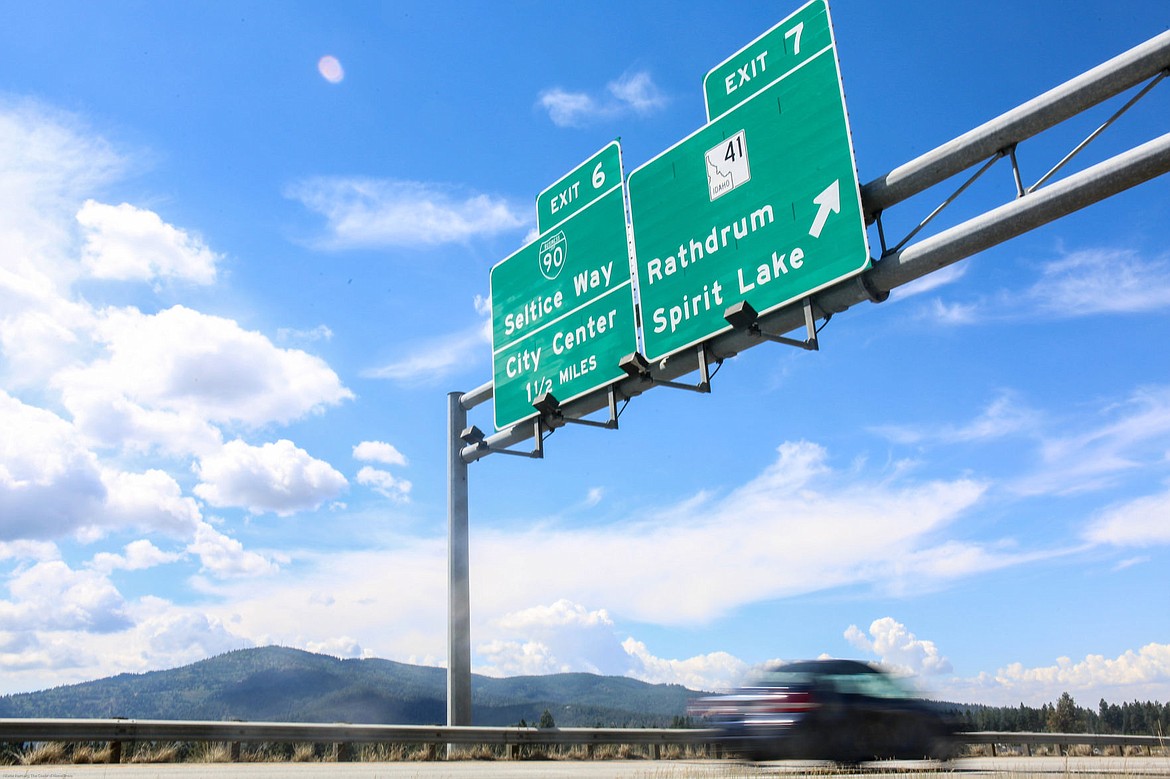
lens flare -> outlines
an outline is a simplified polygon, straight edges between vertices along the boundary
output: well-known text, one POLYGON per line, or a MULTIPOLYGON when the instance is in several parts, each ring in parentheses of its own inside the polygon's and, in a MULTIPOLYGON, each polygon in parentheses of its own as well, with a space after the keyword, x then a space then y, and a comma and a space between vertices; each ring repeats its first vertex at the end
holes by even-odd
POLYGON ((318 71, 325 80, 335 84, 340 83, 344 77, 344 71, 341 64, 337 58, 331 55, 326 55, 321 57, 318 63, 318 71))

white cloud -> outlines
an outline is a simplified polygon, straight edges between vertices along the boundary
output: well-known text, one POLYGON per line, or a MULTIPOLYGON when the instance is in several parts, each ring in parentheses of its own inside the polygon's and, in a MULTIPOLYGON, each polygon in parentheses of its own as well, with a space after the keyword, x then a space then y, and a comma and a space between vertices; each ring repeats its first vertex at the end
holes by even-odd
POLYGON ((490 636, 475 647, 475 671, 486 675, 501 676, 581 672, 628 676, 652 683, 681 684, 695 690, 714 690, 734 687, 752 670, 748 664, 725 652, 715 652, 684 659, 664 659, 654 656, 642 642, 630 637, 620 640, 607 609, 592 610, 565 598, 547 605, 533 606, 503 615, 476 634, 486 633, 490 636))
POLYGON ((525 630, 537 627, 558 627, 573 626, 592 627, 601 626, 612 627, 613 623, 605 609, 590 611, 583 606, 562 598, 548 606, 537 606, 507 614, 498 620, 500 627, 509 630, 525 630))
POLYGON ((1122 313, 1152 311, 1170 307, 1170 258, 1146 259, 1136 251, 1114 248, 1092 248, 1069 253, 1059 260, 1045 264, 1040 280, 1027 292, 1027 297, 1036 303, 1046 315, 1079 316, 1106 313, 1122 313))
POLYGON ((0 561, 9 560, 17 560, 48 561, 60 559, 60 551, 55 543, 46 541, 18 540, 14 541, 0 541, 0 561))
MULTIPOLYGON (((0 94, 0 270, 16 271, 18 277, 37 279, 43 290, 60 290, 78 275, 78 267, 69 253, 74 216, 81 201, 88 193, 112 180, 126 165, 126 159, 75 116, 27 99, 13 99, 0 94)), ((11 311, 4 296, 5 283, 0 280, 0 303, 5 311, 11 311)))
POLYGON ((90 564, 93 569, 107 574, 115 570, 143 570, 179 560, 182 554, 161 551, 148 540, 142 539, 125 545, 122 555, 103 552, 96 554, 90 564))
POLYGON ((0 390, 0 427, 6 434, 0 437, 0 540, 47 539, 82 533, 95 534, 114 528, 135 527, 188 537, 201 515, 193 499, 183 496, 180 485, 168 474, 155 468, 142 473, 117 471, 101 464, 97 456, 83 445, 74 427, 51 412, 24 404, 0 390))
POLYGON ((495 639, 476 646, 476 653, 487 665, 476 665, 476 672, 484 675, 498 677, 529 675, 541 675, 571 672, 578 669, 557 659, 550 647, 540 641, 508 641, 495 639))
POLYGON ((132 473, 103 470, 102 479, 107 491, 107 512, 117 525, 131 525, 188 537, 202 517, 197 504, 192 498, 183 496, 181 488, 172 476, 158 469, 152 469, 142 473, 132 473))
MULTIPOLYGON (((129 622, 123 629, 102 633, 80 629, 29 630, 19 633, 20 640, 5 642, 0 631, 0 660, 6 692, 36 690, 129 672, 141 672, 181 666, 232 650, 253 645, 248 641, 234 634, 218 619, 204 614, 197 608, 177 606, 155 596, 147 596, 138 601, 123 603, 123 610, 129 622)), ((115 716, 124 712, 110 711, 99 713, 115 716)))
POLYGON ((303 648, 307 651, 315 653, 324 654, 340 658, 363 658, 373 656, 364 650, 359 642, 347 635, 322 641, 307 641, 303 648))
POLYGON ((953 669, 950 661, 941 655, 933 641, 920 639, 902 624, 888 616, 872 621, 868 636, 853 624, 844 633, 845 638, 861 651, 875 654, 883 664, 912 675, 936 675, 948 673, 953 669))
POLYGON ((206 522, 201 522, 196 529, 193 542, 186 549, 200 559, 201 569, 218 578, 233 578, 262 576, 274 574, 279 570, 279 566, 274 562, 256 553, 245 550, 240 542, 220 532, 206 522))
POLYGON ((505 614, 492 622, 489 631, 494 638, 476 647, 477 671, 492 675, 505 675, 583 671, 595 673, 618 674, 625 672, 624 656, 614 633, 614 624, 605 610, 590 610, 580 604, 562 598, 549 605, 538 605, 505 614))
POLYGON ((753 667, 726 652, 714 652, 680 660, 659 658, 650 653, 645 644, 630 637, 621 644, 632 660, 629 675, 647 682, 680 684, 690 689, 702 691, 718 691, 731 689, 741 684, 753 667))
POLYGON ((462 191, 458 188, 430 183, 384 179, 331 177, 317 177, 303 180, 289 187, 285 194, 326 219, 326 236, 316 243, 323 248, 336 249, 388 246, 418 247, 467 242, 474 238, 493 235, 521 228, 531 221, 525 213, 501 198, 462 191))
POLYGON ((277 348, 261 333, 243 330, 235 321, 176 306, 149 316, 133 308, 104 310, 95 333, 109 355, 85 366, 60 372, 55 380, 79 428, 109 446, 123 439, 198 453, 218 445, 219 434, 210 423, 239 423, 253 427, 273 423, 286 423, 354 397, 324 361, 303 351, 277 348))
POLYGON ((1146 546, 1170 544, 1170 490, 1159 494, 1144 496, 1107 509, 1088 526, 1084 536, 1091 542, 1119 546, 1146 546))
MULTIPOLYGON (((1170 308, 1170 260, 1167 256, 1148 258, 1133 250, 1109 247, 1084 249, 1066 253, 1058 259, 1041 265, 1039 278, 1026 290, 1003 290, 993 298, 970 302, 931 300, 920 313, 921 317, 946 325, 968 325, 991 321, 1000 322, 1039 318, 1050 320, 1054 317, 1070 318, 1108 314, 1152 312, 1170 308)), ((949 267, 896 290, 896 300, 925 293, 961 278, 970 266, 965 263, 949 267)))
POLYGON ((1170 698, 1170 644, 1150 643, 1136 650, 1128 650, 1113 658, 1091 653, 1075 663, 1070 657, 1057 658, 1055 664, 1029 668, 1020 663, 1012 663, 992 673, 984 672, 974 677, 953 679, 939 688, 953 700, 976 700, 992 705, 1013 705, 1022 701, 1034 706, 1055 701, 1064 691, 1092 707, 1102 698, 1115 702, 1127 700, 1165 700, 1170 698))
MULTIPOLYGON (((848 585, 867 584, 885 589, 906 586, 926 587, 950 580, 954 575, 918 555, 935 547, 932 536, 980 501, 986 487, 969 479, 900 485, 897 476, 867 479, 859 472, 839 473, 829 468, 825 449, 805 441, 781 445, 776 461, 747 484, 720 498, 702 494, 624 524, 620 535, 605 527, 560 527, 518 532, 484 531, 474 537, 479 562, 472 571, 473 586, 485 608, 509 611, 525 600, 534 580, 572 602, 620 604, 621 617, 663 624, 687 624, 707 621, 743 604, 848 585), (735 578, 721 574, 735 569, 735 578)), ((1004 565, 995 549, 985 551, 984 565, 1004 565)))
POLYGON ((359 484, 369 487, 385 497, 395 502, 402 503, 409 502, 409 495, 412 488, 411 482, 397 477, 387 471, 366 466, 359 470, 356 479, 359 484))
POLYGON ((559 127, 574 127, 579 126, 593 119, 602 113, 596 101, 585 93, 569 92, 558 87, 554 87, 541 92, 538 99, 539 104, 547 111, 552 122, 559 127))
POLYGON ((86 201, 76 216, 85 234, 82 262, 96 278, 117 280, 144 281, 173 278, 200 284, 214 283, 220 257, 206 247, 200 239, 166 223, 154 212, 137 208, 127 203, 114 206, 99 203, 91 199, 86 201))
POLYGON ((49 630, 82 630, 100 633, 126 629, 131 623, 125 612, 125 602, 117 590, 102 573, 95 571, 74 571, 62 560, 37 563, 27 568, 18 569, 7 582, 11 600, 0 600, 0 630, 28 631, 49 630))
MULTIPOLYGON (((390 546, 357 551, 322 553, 311 549, 296 552, 297 565, 263 578, 233 579, 208 583, 206 592, 212 599, 200 610, 232 628, 233 633, 256 645, 276 644, 301 647, 329 642, 340 636, 352 635, 355 625, 362 626, 360 641, 364 654, 405 661, 413 655, 443 657, 446 653, 446 538, 419 539, 403 537, 390 546)), ((473 616, 478 620, 487 619, 486 613, 477 608, 473 616)), ((473 626, 473 636, 485 636, 478 623, 473 626)))
POLYGON ((644 71, 638 71, 625 74, 607 85, 608 91, 621 103, 628 106, 636 113, 645 115, 656 111, 664 107, 668 102, 666 97, 657 86, 648 72, 644 71))
POLYGON ((407 459, 398 449, 391 444, 379 441, 363 441, 354 447, 353 454, 355 459, 365 462, 376 462, 389 465, 407 466, 407 459))
POLYGON ((921 427, 891 426, 875 426, 871 430, 901 444, 916 444, 926 442, 956 443, 985 442, 1022 434, 1038 434, 1042 420, 1038 412, 1031 409, 1013 392, 1001 392, 973 419, 961 424, 938 424, 921 427))
POLYGON ((0 468, 0 539, 55 538, 93 523, 101 518, 106 492, 97 458, 81 444, 72 426, 51 412, 25 404, 0 389, 0 468))
POLYGON ((288 328, 278 328, 277 333, 277 340, 281 342, 296 342, 311 343, 319 341, 330 341, 333 336, 332 330, 327 325, 319 325, 313 328, 305 330, 288 328))
POLYGON ((1110 485, 1123 473, 1141 469, 1146 463, 1163 460, 1170 447, 1170 386, 1154 386, 1138 390, 1125 400, 1111 404, 1095 414, 1081 413, 1075 424, 1062 429, 1061 435, 1045 437, 1041 442, 1040 463, 1032 473, 1026 473, 1009 486, 1024 495, 1085 492, 1110 485), (1067 428, 1075 432, 1064 433, 1067 428))
POLYGON ((538 103, 548 114, 553 123, 560 127, 580 127, 599 121, 617 118, 632 113, 641 116, 648 115, 664 107, 669 102, 647 71, 636 71, 625 74, 606 85, 607 96, 596 97, 584 92, 572 92, 559 87, 548 88, 539 94, 538 103))
POLYGON ((949 326, 974 324, 980 321, 979 315, 980 311, 979 307, 973 304, 955 303, 946 303, 938 299, 933 299, 924 315, 927 319, 949 326))
POLYGON ((898 288, 891 295, 891 302, 899 301, 905 298, 926 293, 961 280, 966 274, 971 266, 969 262, 953 264, 932 272, 898 288))
POLYGON ((237 439, 226 444, 219 452, 203 457, 195 468, 202 482, 194 488, 195 494, 212 505, 219 507, 242 507, 254 514, 271 512, 284 517, 305 510, 314 510, 340 493, 348 485, 343 475, 327 463, 312 457, 305 451, 286 439, 256 447, 237 439))
POLYGON ((411 353, 391 363, 361 372, 363 377, 386 379, 409 384, 435 385, 471 368, 482 365, 487 366, 491 351, 490 319, 471 327, 449 335, 415 344, 411 353))

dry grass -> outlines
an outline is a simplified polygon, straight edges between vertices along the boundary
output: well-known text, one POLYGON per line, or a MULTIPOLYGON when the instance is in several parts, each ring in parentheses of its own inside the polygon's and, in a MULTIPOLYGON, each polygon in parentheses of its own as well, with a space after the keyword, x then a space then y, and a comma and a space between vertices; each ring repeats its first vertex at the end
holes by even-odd
POLYGON ((187 762, 198 763, 231 763, 232 753, 230 744, 219 742, 201 742, 196 744, 186 758, 187 762))
POLYGON ((33 765, 53 765, 69 763, 68 751, 65 744, 53 742, 37 744, 21 753, 16 753, 17 764, 26 766, 33 765))
POLYGON ((184 756, 183 746, 177 743, 148 743, 139 745, 129 756, 123 755, 123 762, 144 764, 181 762, 184 756))

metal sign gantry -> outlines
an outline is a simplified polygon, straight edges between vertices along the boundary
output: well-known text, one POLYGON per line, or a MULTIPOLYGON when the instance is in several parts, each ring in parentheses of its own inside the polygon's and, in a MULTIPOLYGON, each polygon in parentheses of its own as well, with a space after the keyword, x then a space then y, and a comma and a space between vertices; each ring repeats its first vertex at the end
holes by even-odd
POLYGON ((865 221, 877 224, 882 241, 881 252, 868 270, 819 291, 809 299, 788 305, 758 318, 744 317, 737 326, 700 344, 697 367, 694 352, 686 351, 652 364, 644 360, 623 360, 626 379, 566 404, 540 409, 536 424, 518 424, 487 437, 467 424, 467 411, 493 398, 491 381, 469 392, 448 394, 448 509, 449 535, 448 725, 471 725, 471 667, 468 553, 468 465, 495 452, 541 457, 545 432, 569 422, 591 422, 581 418, 607 407, 616 422, 615 401, 631 399, 659 385, 708 389, 707 367, 768 340, 797 341, 776 335, 801 328, 814 332, 812 319, 826 319, 864 301, 883 302, 893 289, 1170 171, 1170 132, 1058 181, 1049 180, 1076 153, 1170 72, 1170 32, 1165 32, 860 187, 865 221), (966 182, 907 237, 891 247, 886 244, 881 217, 890 207, 979 164, 974 180, 999 159, 1011 159, 1016 186, 1013 199, 996 208, 912 244, 917 232, 971 183, 966 182), (1015 163, 1019 144, 1102 102, 1147 81, 1141 91, 1035 184, 1025 187, 1015 163), (698 367, 704 379, 696 388, 675 381, 698 367), (525 453, 512 448, 535 437, 535 449, 525 453))

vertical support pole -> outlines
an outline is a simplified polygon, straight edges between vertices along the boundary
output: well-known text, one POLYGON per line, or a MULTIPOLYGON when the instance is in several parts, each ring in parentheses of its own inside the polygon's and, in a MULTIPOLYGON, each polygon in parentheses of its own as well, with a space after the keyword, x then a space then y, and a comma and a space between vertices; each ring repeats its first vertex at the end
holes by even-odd
MULTIPOLYGON (((461 452, 463 444, 460 434, 466 426, 467 413, 461 402, 462 392, 448 393, 448 516, 449 534, 448 557, 449 580, 448 589, 448 662, 447 685, 447 726, 471 726, 471 659, 470 626, 468 512, 468 464, 462 460, 461 452)), ((448 756, 455 746, 448 744, 448 756)))

